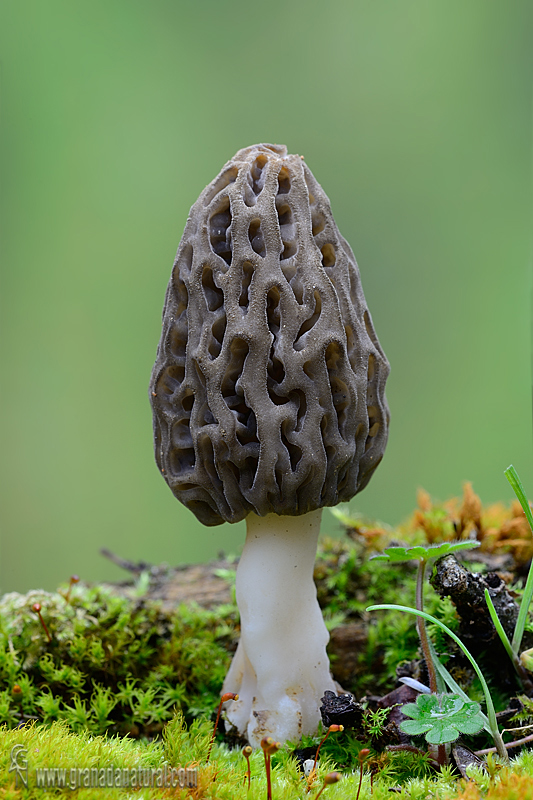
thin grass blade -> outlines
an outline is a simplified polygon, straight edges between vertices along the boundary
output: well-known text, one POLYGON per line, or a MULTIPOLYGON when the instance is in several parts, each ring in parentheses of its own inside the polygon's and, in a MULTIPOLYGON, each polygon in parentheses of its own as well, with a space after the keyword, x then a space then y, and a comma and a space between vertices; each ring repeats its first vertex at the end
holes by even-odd
MULTIPOLYGON (((518 657, 523 636, 529 608, 533 595, 533 561, 529 571, 520 606, 519 613, 512 640, 512 648, 515 658, 519 658, 518 657)), ((513 465, 510 465, 504 472, 506 477, 514 491, 523 509, 531 529, 533 533, 533 515, 525 494, 521 481, 513 465)))

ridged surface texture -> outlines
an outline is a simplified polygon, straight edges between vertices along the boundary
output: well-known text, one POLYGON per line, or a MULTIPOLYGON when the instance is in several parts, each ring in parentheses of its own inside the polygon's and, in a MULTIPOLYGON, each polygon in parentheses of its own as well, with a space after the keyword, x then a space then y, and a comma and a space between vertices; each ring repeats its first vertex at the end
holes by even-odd
POLYGON ((358 268, 351 249, 336 227, 327 196, 299 155, 288 155, 285 146, 260 144, 239 151, 193 205, 179 247, 165 301, 162 334, 150 385, 157 463, 172 492, 206 525, 240 521, 250 512, 297 515, 350 499, 367 484, 386 447, 389 415, 383 389, 390 368, 376 336, 362 290, 358 268))

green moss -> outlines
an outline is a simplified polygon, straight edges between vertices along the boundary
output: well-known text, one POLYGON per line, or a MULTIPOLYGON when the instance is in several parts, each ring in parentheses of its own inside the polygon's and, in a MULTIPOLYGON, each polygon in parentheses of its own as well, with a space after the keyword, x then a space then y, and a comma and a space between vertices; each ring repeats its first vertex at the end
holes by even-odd
POLYGON ((27 595, 8 594, 0 603, 0 720, 14 727, 22 719, 33 717, 45 722, 63 720, 75 730, 87 729, 93 733, 156 733, 171 716, 176 705, 190 718, 199 713, 210 713, 217 700, 220 686, 229 663, 237 612, 233 606, 213 612, 194 607, 179 607, 173 615, 163 613, 158 604, 150 601, 127 599, 101 587, 86 588, 80 585, 72 592, 69 603, 61 593, 31 592, 27 595), (32 605, 40 602, 43 619, 53 639, 50 643, 32 605), (23 691, 14 694, 15 684, 23 691))
MULTIPOLYGON (((196 798, 265 798, 266 792, 262 751, 252 754, 252 785, 248 795, 245 782, 246 765, 239 749, 231 751, 220 742, 214 745, 210 765, 205 764, 213 717, 226 671, 238 638, 238 613, 234 603, 211 610, 185 604, 170 614, 150 598, 150 576, 145 573, 127 597, 110 587, 73 586, 67 602, 66 592, 10 594, 0 599, 0 726, 0 797, 57 797, 57 791, 13 789, 13 774, 8 772, 10 748, 17 742, 27 747, 32 768, 61 764, 82 767, 110 761, 120 767, 198 764, 201 779, 196 798), (38 602, 52 641, 31 606, 38 602)), ((482 516, 453 503, 434 508, 424 496, 422 506, 409 523, 395 531, 356 519, 345 539, 326 539, 320 545, 315 571, 318 598, 330 631, 342 624, 365 621, 367 636, 360 652, 357 679, 345 688, 361 695, 382 694, 393 688, 398 664, 417 657, 418 639, 413 618, 393 612, 370 616, 364 611, 368 605, 386 603, 414 605, 415 571, 409 563, 391 567, 368 560, 377 545, 381 549, 395 541, 407 546, 446 539, 458 514, 465 533, 482 516)), ((425 754, 386 752, 378 730, 382 722, 368 710, 361 732, 330 736, 323 747, 317 776, 309 796, 289 745, 273 757, 275 799, 315 797, 328 770, 341 770, 345 778, 324 790, 323 798, 354 798, 358 791, 360 749, 369 748, 360 798, 370 798, 370 769, 375 776, 372 798, 390 797, 390 787, 401 783, 404 797, 460 798, 463 787, 447 772, 435 777, 425 754)), ((425 594, 425 608, 454 631, 459 624, 452 602, 440 599, 428 585, 425 594)), ((514 764, 523 786, 533 777, 533 761, 524 754, 514 764)), ((482 699, 467 669, 455 676, 474 699, 482 699)), ((437 651, 450 651, 450 641, 441 637, 440 628, 430 629, 437 651)), ((98 797, 131 798, 131 791, 98 788, 98 797)), ((493 681, 490 689, 501 708, 508 700, 493 681)), ((136 790, 135 797, 162 797, 161 789, 136 790)), ((492 528, 485 527, 483 550, 496 539, 492 528)), ((72 797, 94 797, 94 789, 71 790, 72 797)), ((495 523, 509 521, 509 512, 502 508, 495 523)), ((319 739, 305 738, 303 745, 317 747, 319 739)), ((233 583, 233 569, 218 574, 233 583)), ((488 792, 487 778, 479 778, 481 791, 488 792)), ((177 790, 172 797, 190 796, 186 789, 177 790)), ((474 789, 468 799, 478 800, 474 789)))
MULTIPOLYGON (((31 592, 26 595, 8 594, 0 602, 0 720, 13 727, 28 716, 47 723, 64 719, 74 730, 88 729, 94 734, 123 733, 155 735, 178 707, 188 719, 212 713, 238 637, 238 612, 234 604, 206 610, 194 605, 180 607, 171 615, 148 597, 148 584, 140 579, 130 598, 117 593, 112 588, 76 586, 71 592, 68 603, 63 593, 31 592), (32 609, 34 602, 42 605, 41 613, 52 639, 50 643, 37 615, 32 609), (21 687, 20 697, 12 695, 15 684, 21 687)), ((394 682, 398 665, 417 656, 418 639, 413 618, 390 611, 370 618, 363 611, 370 603, 414 604, 415 572, 410 564, 385 565, 369 560, 370 549, 357 539, 325 539, 320 545, 315 572, 317 594, 329 629, 364 618, 368 621, 366 642, 361 649, 356 680, 343 686, 357 695, 384 693, 394 682)), ((453 605, 439 597, 427 586, 426 609, 453 628, 457 625, 453 605)), ((418 529, 408 535, 403 531, 383 531, 388 541, 399 535, 409 544, 421 538, 418 529)), ((450 643, 441 641, 436 630, 437 649, 446 649, 450 643)), ((234 582, 233 570, 223 576, 234 582)))
MULTIPOLYGON (((166 797, 214 800, 266 800, 266 783, 262 750, 251 755, 251 790, 247 788, 246 763, 240 751, 217 745, 213 748, 209 765, 206 761, 212 724, 199 719, 187 726, 182 715, 177 713, 167 724, 162 737, 155 741, 139 740, 118 736, 95 736, 86 731, 74 734, 63 720, 48 727, 32 723, 19 730, 0 729, 0 797, 21 800, 56 798, 68 790, 68 796, 80 800, 94 798, 123 800, 134 797, 143 800, 166 797), (196 768, 197 789, 182 788, 138 787, 149 777, 149 770, 154 770, 154 783, 166 763, 167 768, 196 768), (116 771, 141 774, 137 787, 84 788, 82 780, 94 770, 111 769, 115 780, 116 771), (28 786, 15 785, 14 772, 9 772, 12 748, 17 745, 26 749, 24 755, 28 763, 28 786), (73 781, 76 788, 57 787, 62 773, 54 773, 55 787, 37 786, 38 773, 42 782, 51 779, 49 770, 63 770, 65 783, 73 781)), ((477 800, 481 797, 504 798, 507 787, 516 785, 521 791, 516 797, 529 797, 533 786, 533 755, 525 752, 512 761, 512 770, 495 770, 492 778, 478 771, 473 772, 475 781, 468 786, 446 767, 439 775, 431 770, 426 756, 412 753, 379 754, 372 752, 365 761, 360 800, 384 800, 391 797, 391 787, 402 787, 397 796, 417 800, 433 797, 442 800, 477 800)), ((359 770, 346 767, 353 760, 352 751, 362 747, 343 733, 327 739, 310 793, 305 779, 297 767, 289 747, 282 748, 273 759, 273 797, 277 800, 314 800, 327 772, 338 770, 344 775, 338 784, 327 787, 321 797, 332 800, 354 800, 359 784, 359 770)))

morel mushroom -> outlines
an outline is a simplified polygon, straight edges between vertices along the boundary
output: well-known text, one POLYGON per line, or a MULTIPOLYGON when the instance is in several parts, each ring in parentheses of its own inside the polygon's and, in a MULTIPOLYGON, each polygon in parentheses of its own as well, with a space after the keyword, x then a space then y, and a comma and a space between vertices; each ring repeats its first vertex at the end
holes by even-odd
POLYGON ((265 734, 282 741, 315 732, 320 719, 320 700, 325 691, 335 691, 326 653, 328 636, 316 598, 312 576, 322 507, 349 500, 365 486, 383 455, 387 439, 389 415, 383 389, 390 368, 377 339, 364 298, 354 255, 334 223, 328 198, 300 156, 288 155, 285 146, 260 144, 240 150, 194 203, 179 247, 163 310, 163 329, 150 385, 157 463, 172 492, 206 525, 247 520, 247 536, 237 573, 237 600, 241 617, 241 639, 223 688, 240 694, 227 717, 256 748, 265 734))

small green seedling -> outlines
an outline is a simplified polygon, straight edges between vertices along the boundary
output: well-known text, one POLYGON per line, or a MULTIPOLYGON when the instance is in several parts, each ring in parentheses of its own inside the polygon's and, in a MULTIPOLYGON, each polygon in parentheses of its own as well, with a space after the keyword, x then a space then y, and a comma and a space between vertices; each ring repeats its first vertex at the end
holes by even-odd
POLYGON ((374 561, 403 562, 416 559, 427 562, 431 559, 438 558, 464 550, 476 548, 480 546, 480 542, 473 540, 449 541, 436 544, 425 546, 420 545, 408 547, 398 546, 391 546, 387 548, 380 554, 370 557, 374 561))
MULTIPOLYGON (((509 759, 497 722, 495 709, 487 683, 479 666, 460 638, 440 621, 431 615, 417 609, 393 604, 383 604, 368 607, 366 611, 387 610, 398 610, 421 617, 437 625, 457 643, 472 665, 480 681, 485 698, 487 709, 487 719, 483 718, 484 727, 491 733, 498 753, 505 764, 509 764, 509 759)), ((444 676, 448 683, 448 673, 439 661, 439 673, 444 676)), ((451 679, 453 689, 458 688, 456 683, 451 679)), ((462 698, 469 702, 468 698, 462 698)))
POLYGON ((363 719, 363 723, 365 732, 371 739, 379 737, 382 733, 387 721, 391 708, 392 707, 382 708, 384 709, 379 708, 374 711, 369 709, 367 710, 363 719))
POLYGON ((400 728, 403 732, 413 736, 424 735, 428 744, 441 745, 456 741, 461 734, 474 735, 480 732, 485 724, 479 703, 473 701, 467 702, 458 695, 454 694, 420 694, 414 703, 408 703, 402 706, 402 712, 411 719, 400 722, 400 728))
MULTIPOLYGON (((418 564, 415 605, 419 611, 423 613, 423 585, 427 565, 430 560, 461 551, 478 547, 480 543, 472 540, 463 540, 465 541, 443 542, 435 545, 406 547, 400 546, 389 546, 382 554, 371 557, 376 561, 387 561, 391 563, 398 563, 416 559, 418 564)), ((431 692, 435 695, 445 687, 439 679, 438 671, 434 662, 434 657, 427 632, 423 616, 421 614, 417 619, 417 630, 423 655, 427 668, 431 692)), ((439 747, 438 760, 441 765, 446 764, 447 758, 444 747, 439 747)))

